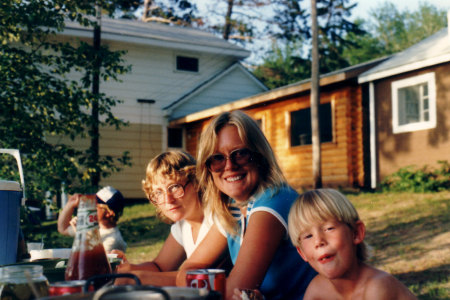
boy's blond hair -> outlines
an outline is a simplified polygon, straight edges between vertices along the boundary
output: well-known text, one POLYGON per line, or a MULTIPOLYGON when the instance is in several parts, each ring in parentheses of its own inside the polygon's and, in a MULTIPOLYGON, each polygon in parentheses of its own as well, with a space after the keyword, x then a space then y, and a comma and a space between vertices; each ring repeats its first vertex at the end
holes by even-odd
MULTIPOLYGON (((187 179, 192 183, 195 188, 198 188, 198 182, 195 175, 196 165, 195 159, 189 154, 183 151, 174 150, 161 153, 150 161, 146 170, 146 179, 142 181, 142 188, 150 202, 156 207, 157 216, 163 221, 170 224, 174 223, 166 217, 164 215, 157 204, 152 201, 151 196, 154 184, 160 180, 165 179, 172 179, 177 181, 181 181, 187 179)), ((199 193, 199 201, 201 201, 201 196, 199 193)))
MULTIPOLYGON (((356 222, 360 220, 358 213, 352 204, 343 194, 336 190, 332 189, 316 189, 301 194, 291 208, 288 218, 288 229, 291 240, 295 247, 300 247, 301 242, 300 237, 304 229, 308 228, 320 221, 324 221, 332 219, 342 222, 348 225, 352 230, 356 230, 356 222)), ((359 261, 366 261, 368 257, 367 246, 363 240, 357 247, 357 257, 359 261)))

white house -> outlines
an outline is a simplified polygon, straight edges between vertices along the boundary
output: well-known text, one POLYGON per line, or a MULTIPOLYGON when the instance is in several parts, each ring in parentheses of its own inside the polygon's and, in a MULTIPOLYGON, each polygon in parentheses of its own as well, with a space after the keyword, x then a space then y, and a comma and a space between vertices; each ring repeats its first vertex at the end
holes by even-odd
MULTIPOLYGON (((125 101, 113 109, 114 116, 129 122, 129 126, 120 131, 108 130, 101 131, 100 149, 102 154, 118 155, 124 151, 129 151, 132 158, 133 166, 126 168, 121 172, 103 180, 101 185, 111 185, 119 189, 126 198, 145 198, 141 188, 141 182, 145 175, 145 169, 149 160, 160 152, 172 147, 183 148, 185 141, 183 129, 173 128, 168 129, 167 125, 170 120, 265 91, 268 89, 240 64, 241 60, 249 56, 250 52, 211 34, 200 30, 132 20, 114 19, 102 19, 101 30, 102 45, 108 45, 111 50, 126 50, 125 62, 132 66, 132 71, 121 77, 122 82, 113 82, 101 83, 100 91, 125 101)), ((92 41, 93 31, 78 24, 68 22, 64 31, 58 38, 74 42, 78 40, 92 41)))

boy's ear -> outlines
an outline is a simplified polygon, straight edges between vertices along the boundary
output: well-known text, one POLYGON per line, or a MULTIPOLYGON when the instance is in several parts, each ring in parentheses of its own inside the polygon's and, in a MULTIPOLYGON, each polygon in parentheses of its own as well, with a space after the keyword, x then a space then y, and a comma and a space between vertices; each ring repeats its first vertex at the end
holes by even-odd
POLYGON ((354 244, 356 245, 362 243, 365 237, 365 226, 363 222, 359 220, 358 220, 355 225, 356 225, 354 235, 354 244))
POLYGON ((307 258, 305 257, 300 247, 296 247, 297 251, 302 258, 305 262, 308 262, 307 258))

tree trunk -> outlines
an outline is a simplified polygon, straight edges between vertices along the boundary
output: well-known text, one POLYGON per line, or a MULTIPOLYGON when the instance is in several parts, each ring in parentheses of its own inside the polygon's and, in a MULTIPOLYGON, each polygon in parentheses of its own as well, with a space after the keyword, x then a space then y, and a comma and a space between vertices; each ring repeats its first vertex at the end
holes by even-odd
POLYGON ((311 82, 311 119, 312 137, 313 177, 313 184, 314 188, 322 188, 321 162, 321 148, 319 120, 319 109, 320 97, 319 82, 320 78, 319 69, 318 34, 317 11, 316 0, 311 0, 312 34, 312 59, 311 82))
POLYGON ((228 41, 231 30, 232 25, 231 22, 231 18, 234 2, 234 0, 228 0, 228 5, 227 12, 225 18, 225 22, 223 34, 223 39, 228 41))
POLYGON ((146 22, 146 21, 148 14, 149 8, 152 3, 152 0, 144 0, 143 8, 142 21, 146 22))

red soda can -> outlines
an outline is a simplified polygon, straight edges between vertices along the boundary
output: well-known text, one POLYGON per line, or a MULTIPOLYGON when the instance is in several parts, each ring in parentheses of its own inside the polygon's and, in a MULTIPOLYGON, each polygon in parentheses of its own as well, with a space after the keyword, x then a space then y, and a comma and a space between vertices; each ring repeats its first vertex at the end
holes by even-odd
MULTIPOLYGON (((49 290, 49 296, 56 296, 65 295, 83 292, 83 288, 86 282, 86 280, 74 280, 70 281, 66 281, 56 282, 50 285, 49 290)), ((89 291, 93 291, 93 286, 90 286, 89 291)))
POLYGON ((196 270, 187 271, 186 280, 187 286, 189 287, 202 289, 213 290, 221 293, 223 298, 225 294, 225 283, 226 281, 225 270, 219 269, 198 269, 196 270))

